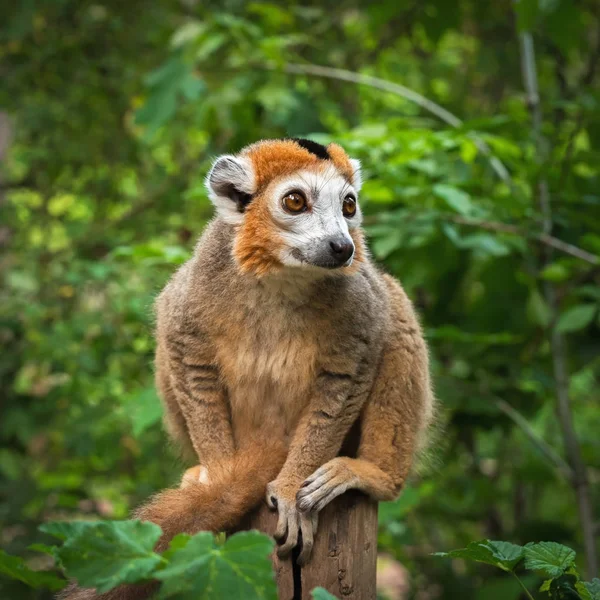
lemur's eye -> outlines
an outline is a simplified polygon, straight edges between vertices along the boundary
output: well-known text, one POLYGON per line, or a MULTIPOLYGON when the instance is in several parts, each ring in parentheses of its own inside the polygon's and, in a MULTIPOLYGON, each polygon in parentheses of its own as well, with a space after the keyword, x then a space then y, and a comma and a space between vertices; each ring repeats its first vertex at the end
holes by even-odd
POLYGON ((356 198, 351 194, 347 194, 344 199, 342 208, 343 210, 343 214, 346 218, 350 218, 354 216, 356 212, 357 205, 356 204, 356 198))
POLYGON ((283 207, 289 212, 295 214, 300 213, 305 211, 307 207, 307 202, 305 196, 301 192, 295 191, 288 194, 282 199, 283 207))

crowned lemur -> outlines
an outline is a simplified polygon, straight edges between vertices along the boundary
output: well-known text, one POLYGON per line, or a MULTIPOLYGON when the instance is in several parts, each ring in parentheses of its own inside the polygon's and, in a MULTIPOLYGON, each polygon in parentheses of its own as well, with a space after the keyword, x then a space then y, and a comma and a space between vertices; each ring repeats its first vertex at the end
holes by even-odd
MULTIPOLYGON (((135 517, 156 522, 164 531, 156 550, 164 550, 175 533, 232 529, 263 497, 279 516, 276 534, 280 555, 287 555, 303 535, 299 563, 309 560, 320 510, 347 489, 359 489, 377 500, 392 500, 400 492, 434 415, 434 401, 430 383, 427 348, 413 306, 398 282, 373 266, 364 244, 358 195, 361 185, 360 165, 335 144, 323 145, 304 139, 262 140, 233 155, 219 156, 205 180, 217 213, 200 238, 192 258, 175 273, 156 301, 157 326, 156 382, 164 404, 166 428, 173 439, 193 454, 198 465, 186 472, 181 487, 160 492, 136 512, 135 517), (339 454, 351 427, 359 432, 358 448, 353 457, 339 454)), ((118 599, 147 598, 154 584, 121 586, 98 597, 93 590, 70 588, 65 597, 118 599)))

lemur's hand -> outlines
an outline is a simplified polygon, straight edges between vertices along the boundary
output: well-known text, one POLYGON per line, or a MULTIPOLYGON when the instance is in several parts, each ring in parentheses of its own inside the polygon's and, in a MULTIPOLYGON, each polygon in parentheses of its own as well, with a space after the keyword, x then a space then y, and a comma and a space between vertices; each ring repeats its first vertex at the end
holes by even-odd
POLYGON ((302 483, 297 495, 297 507, 302 512, 319 512, 334 499, 349 489, 357 486, 359 480, 353 466, 353 460, 346 457, 338 457, 326 463, 318 469, 302 483))
POLYGON ((302 535, 302 549, 296 561, 302 566, 309 560, 312 550, 318 522, 318 513, 299 512, 296 505, 296 498, 301 482, 294 479, 283 479, 279 478, 268 484, 266 498, 268 506, 272 509, 277 509, 279 514, 277 528, 274 534, 275 539, 280 543, 278 550, 278 557, 285 558, 297 544, 300 531, 302 535))

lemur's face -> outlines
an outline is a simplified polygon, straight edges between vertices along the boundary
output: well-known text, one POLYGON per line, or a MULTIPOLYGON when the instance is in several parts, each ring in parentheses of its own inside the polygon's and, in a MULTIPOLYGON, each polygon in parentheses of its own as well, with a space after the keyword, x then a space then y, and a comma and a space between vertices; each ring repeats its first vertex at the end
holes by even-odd
POLYGON ((358 204, 358 192, 360 188, 360 167, 359 162, 348 158, 342 148, 334 144, 325 147, 307 140, 272 140, 251 145, 237 155, 226 155, 218 158, 207 178, 209 192, 221 218, 237 227, 233 253, 242 269, 260 276, 287 267, 336 270, 349 274, 355 271, 364 254, 360 230, 361 214, 358 204))

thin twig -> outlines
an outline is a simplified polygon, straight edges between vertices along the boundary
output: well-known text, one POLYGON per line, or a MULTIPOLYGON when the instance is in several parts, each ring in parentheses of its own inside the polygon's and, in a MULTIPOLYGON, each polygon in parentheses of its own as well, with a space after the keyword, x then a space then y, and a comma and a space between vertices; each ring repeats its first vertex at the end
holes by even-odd
POLYGON ((512 574, 516 579, 524 591, 526 595, 529 600, 534 600, 533 596, 532 595, 522 581, 514 571, 511 571, 512 574))
MULTIPOLYGON (((590 579, 596 576, 598 567, 591 495, 585 462, 584 463, 578 438, 574 427, 571 403, 569 395, 569 377, 567 369, 567 358, 563 334, 554 326, 551 331, 550 339, 557 400, 556 410, 561 428, 568 461, 573 472, 572 485, 577 500, 586 558, 587 575, 590 579)), ((533 38, 530 32, 523 31, 519 35, 523 80, 532 117, 532 129, 536 145, 536 159, 539 165, 544 166, 545 150, 542 132, 542 123, 543 117, 539 93, 533 38)), ((538 182, 538 198, 543 219, 543 236, 551 236, 553 221, 548 184, 543 174, 538 182)), ((559 309, 553 284, 549 282, 544 282, 544 294, 552 316, 552 321, 556 321, 559 315, 559 309)), ((543 263, 548 264, 553 256, 548 248, 543 263)))
POLYGON ((556 451, 535 432, 525 417, 504 400, 500 398, 494 397, 494 401, 500 410, 514 422, 523 432, 527 437, 540 451, 557 469, 561 476, 571 483, 574 475, 571 468, 556 451))
MULTIPOLYGON (((342 69, 310 64, 287 63, 283 68, 286 73, 312 75, 333 79, 340 80, 367 86, 397 95, 417 105, 431 113, 447 124, 455 128, 463 127, 463 121, 455 115, 436 103, 415 91, 400 84, 375 77, 342 69)), ((469 135, 481 153, 487 157, 493 170, 504 183, 512 186, 512 180, 510 174, 500 159, 493 154, 487 143, 474 132, 470 132, 469 135)))
POLYGON ((538 233, 527 230, 521 227, 500 222, 488 221, 472 219, 460 216, 449 215, 445 218, 458 224, 480 228, 488 230, 501 232, 536 240, 543 244, 594 265, 600 265, 600 257, 578 247, 563 241, 547 233, 538 233))

